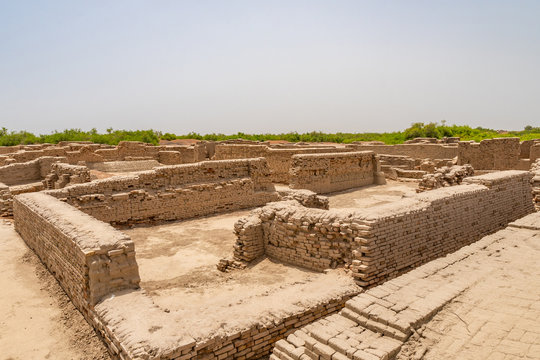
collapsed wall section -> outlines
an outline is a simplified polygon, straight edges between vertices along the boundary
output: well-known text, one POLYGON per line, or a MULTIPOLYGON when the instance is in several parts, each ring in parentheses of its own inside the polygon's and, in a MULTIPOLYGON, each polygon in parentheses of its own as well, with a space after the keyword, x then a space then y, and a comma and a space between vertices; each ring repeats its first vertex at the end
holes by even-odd
POLYGON ((477 240, 483 236, 500 229, 510 222, 534 211, 530 186, 531 173, 522 171, 506 171, 464 179, 465 185, 436 189, 429 192, 415 195, 397 202, 364 209, 344 209, 326 210, 306 208, 293 201, 273 203, 252 212, 248 218, 240 220, 235 228, 238 238, 235 248, 235 257, 241 261, 265 254, 284 262, 319 271, 341 265, 350 266, 359 285, 371 286, 409 270, 438 257, 443 256, 477 240))
POLYGON ((15 229, 56 278, 79 310, 87 316, 91 308, 103 297, 115 291, 138 288, 139 282, 138 267, 135 258, 134 244, 128 236, 106 224, 48 195, 41 193, 17 195, 14 199, 14 209, 15 229))
POLYGON ((364 151, 362 152, 312 154, 293 155, 290 173, 290 187, 294 189, 307 189, 319 193, 325 193, 339 191, 372 184, 381 184, 385 182, 383 173, 381 173, 378 157, 371 151, 364 151))
POLYGON ((116 224, 170 220, 176 220, 258 206, 277 200, 278 196, 272 184, 268 179, 268 167, 265 159, 247 159, 243 160, 209 161, 188 164, 158 167, 153 170, 145 171, 126 176, 119 176, 71 186, 58 190, 51 190, 47 193, 72 205, 100 220, 116 224))

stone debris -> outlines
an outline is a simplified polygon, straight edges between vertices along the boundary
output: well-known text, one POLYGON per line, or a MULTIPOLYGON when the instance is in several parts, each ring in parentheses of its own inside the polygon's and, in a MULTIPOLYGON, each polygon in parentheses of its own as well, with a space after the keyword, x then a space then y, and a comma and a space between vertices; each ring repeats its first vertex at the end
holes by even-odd
POLYGON ((433 174, 429 174, 423 175, 422 179, 418 186, 417 192, 421 192, 438 188, 458 185, 462 183, 463 179, 467 177, 474 176, 474 170, 471 165, 467 164, 462 166, 456 165, 450 167, 444 166, 446 167, 437 168, 433 174))

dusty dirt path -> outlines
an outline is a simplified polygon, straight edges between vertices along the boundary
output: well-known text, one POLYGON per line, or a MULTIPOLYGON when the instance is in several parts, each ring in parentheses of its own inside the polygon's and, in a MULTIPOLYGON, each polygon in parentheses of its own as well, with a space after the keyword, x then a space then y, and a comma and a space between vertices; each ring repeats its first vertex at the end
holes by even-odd
POLYGON ((14 230, 11 221, 0 219, 0 294, 0 360, 29 359, 79 359, 88 360, 92 359, 105 360, 110 358, 104 345, 90 326, 75 308, 54 278, 41 263, 37 257, 26 245, 14 230))

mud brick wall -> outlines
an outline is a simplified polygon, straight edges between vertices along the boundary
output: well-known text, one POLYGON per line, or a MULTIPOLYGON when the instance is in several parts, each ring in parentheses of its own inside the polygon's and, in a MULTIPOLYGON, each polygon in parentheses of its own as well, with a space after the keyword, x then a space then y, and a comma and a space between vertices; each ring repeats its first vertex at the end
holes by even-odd
POLYGON ((436 258, 443 256, 475 241, 488 234, 505 227, 508 223, 533 212, 530 182, 531 174, 523 171, 505 171, 480 176, 465 178, 462 185, 430 191, 394 204, 383 205, 373 209, 374 214, 366 217, 369 224, 364 235, 358 239, 361 246, 355 254, 356 258, 352 267, 359 284, 365 286, 377 284, 436 258))
POLYGON ((1 182, 7 185, 14 185, 34 181, 38 181, 44 178, 50 171, 54 163, 59 162, 66 162, 66 157, 55 157, 45 156, 27 162, 19 163, 14 163, 0 167, 0 182, 1 182))
POLYGON ((15 229, 56 278, 79 310, 86 314, 103 297, 117 290, 138 288, 139 280, 138 267, 135 258, 134 244, 128 236, 106 224, 48 195, 41 193, 17 195, 14 199, 14 209, 15 229))
POLYGON ((496 138, 492 139, 483 140, 479 143, 464 142, 462 141, 458 143, 458 165, 471 164, 475 170, 500 170, 517 169, 521 152, 519 138, 496 138))
POLYGON ((268 179, 268 167, 264 159, 247 159, 243 160, 209 161, 188 164, 160 167, 128 176, 120 176, 94 181, 90 183, 73 185, 59 190, 51 190, 47 193, 72 205, 100 220, 117 224, 184 219, 203 215, 259 206, 278 199, 278 195, 268 179))
POLYGON ((71 184, 76 184, 89 182, 91 181, 90 170, 85 166, 80 166, 61 163, 53 163, 50 171, 43 181, 44 187, 47 189, 59 189, 71 184))
POLYGON ((156 146, 149 144, 138 142, 124 141, 115 146, 87 143, 60 143, 57 145, 52 145, 33 147, 26 146, 22 147, 0 148, 0 166, 15 163, 27 162, 45 156, 62 157, 66 157, 68 163, 73 164, 84 162, 123 161, 149 159, 156 160, 168 165, 186 163, 191 163, 203 160, 207 157, 206 145, 202 144, 197 144, 188 146, 184 145, 178 145, 156 146))
POLYGON ((317 193, 325 193, 339 191, 372 184, 380 184, 384 183, 384 174, 381 173, 378 156, 376 156, 374 152, 368 151, 362 152, 333 153, 317 154, 293 155, 290 171, 290 187, 294 189, 307 189, 317 193))
POLYGON ((265 320, 254 319, 250 325, 228 330, 226 336, 209 333, 207 337, 195 339, 185 333, 179 325, 181 321, 170 316, 154 304, 149 296, 140 291, 131 294, 130 300, 140 311, 137 316, 128 315, 128 319, 123 311, 109 307, 106 300, 96 306, 94 315, 88 319, 105 339, 110 351, 115 358, 128 359, 172 359, 176 360, 199 359, 237 359, 241 360, 262 358, 270 353, 271 349, 275 342, 288 336, 291 332, 320 318, 337 312, 343 308, 346 302, 359 293, 358 289, 344 291, 340 294, 333 295, 317 304, 312 304, 297 312, 278 314, 270 314, 265 320), (144 336, 140 336, 141 331, 125 330, 139 327, 143 329, 151 324, 160 324, 157 330, 151 334, 144 336))
POLYGON ((373 151, 377 154, 394 155, 402 155, 418 159, 451 159, 458 155, 458 148, 455 146, 439 144, 408 144, 386 145, 372 145, 350 144, 346 146, 355 150, 356 151, 373 151))
POLYGON ((271 148, 266 145, 249 145, 227 144, 217 144, 213 159, 217 160, 222 159, 235 159, 261 157, 266 158, 271 172, 270 177, 272 182, 289 184, 289 173, 292 163, 292 156, 298 154, 350 152, 354 149, 339 148, 328 146, 298 147, 288 148, 271 148))
POLYGON ((536 210, 540 212, 540 159, 537 159, 531 166, 531 172, 533 176, 532 181, 531 179, 532 187, 533 201, 535 205, 536 210))
POLYGON ((39 163, 38 159, 22 163, 15 163, 3 166, 0 166, 0 181, 7 185, 12 185, 25 182, 32 181, 32 180, 37 181, 41 180, 41 173, 39 163))
POLYGON ((340 265, 350 266, 359 285, 371 286, 398 275, 431 260, 454 251, 479 239, 483 236, 500 229, 512 221, 534 211, 530 181, 532 173, 521 171, 506 171, 463 179, 463 185, 437 189, 403 199, 394 203, 376 206, 369 209, 344 209, 324 210, 307 208, 294 201, 276 202, 255 210, 245 219, 238 220, 236 232, 241 236, 244 228, 250 237, 239 236, 234 254, 249 253, 255 248, 259 256, 261 245, 266 255, 284 262, 319 271, 340 265))
POLYGON ((250 215, 239 220, 235 225, 235 232, 237 236, 237 241, 235 245, 235 259, 239 260, 250 261, 249 254, 256 253, 257 257, 263 254, 287 263, 318 271, 322 271, 329 268, 353 263, 353 251, 357 246, 355 240, 360 235, 360 231, 367 226, 366 222, 354 215, 354 211, 350 209, 325 210, 305 207, 296 201, 281 201, 269 204, 262 208, 253 210, 250 215))
POLYGON ((350 294, 342 297, 336 297, 323 304, 305 309, 304 311, 286 317, 274 322, 272 325, 255 325, 250 328, 234 334, 226 338, 214 339, 212 338, 206 341, 202 341, 196 344, 196 350, 193 350, 190 355, 184 358, 189 359, 258 359, 268 355, 276 342, 287 337, 291 333, 300 327, 308 324, 322 317, 336 313, 343 308, 345 304, 354 294, 350 294))
POLYGON ((539 142, 535 142, 535 144, 530 147, 530 158, 531 164, 538 159, 540 159, 540 140, 536 140, 539 142))

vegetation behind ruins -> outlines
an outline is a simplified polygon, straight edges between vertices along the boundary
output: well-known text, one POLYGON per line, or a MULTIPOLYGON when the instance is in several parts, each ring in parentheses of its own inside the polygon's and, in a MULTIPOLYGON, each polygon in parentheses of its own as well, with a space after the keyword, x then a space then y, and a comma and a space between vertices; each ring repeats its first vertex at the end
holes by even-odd
POLYGON ((522 140, 527 140, 540 138, 540 127, 526 126, 524 130, 518 131, 505 131, 489 129, 479 127, 473 128, 466 125, 446 125, 444 120, 442 124, 434 123, 414 123, 408 128, 402 131, 379 133, 344 133, 340 132, 332 134, 315 131, 307 133, 300 133, 294 132, 278 134, 248 134, 240 132, 231 135, 219 134, 209 134, 203 135, 193 132, 183 135, 179 135, 151 130, 135 130, 137 131, 107 129, 106 133, 100 133, 95 129, 84 131, 80 129, 68 129, 61 132, 57 131, 49 134, 36 135, 26 131, 9 131, 5 128, 0 129, 0 146, 9 146, 23 144, 56 143, 63 141, 90 141, 97 143, 116 145, 121 141, 139 141, 158 145, 160 139, 166 140, 185 139, 212 140, 216 141, 241 138, 254 141, 277 140, 284 140, 292 142, 321 142, 350 143, 356 141, 381 141, 387 144, 398 144, 417 137, 432 137, 436 138, 451 137, 459 137, 463 140, 473 140, 478 141, 498 137, 518 137, 522 140))

